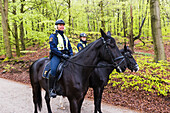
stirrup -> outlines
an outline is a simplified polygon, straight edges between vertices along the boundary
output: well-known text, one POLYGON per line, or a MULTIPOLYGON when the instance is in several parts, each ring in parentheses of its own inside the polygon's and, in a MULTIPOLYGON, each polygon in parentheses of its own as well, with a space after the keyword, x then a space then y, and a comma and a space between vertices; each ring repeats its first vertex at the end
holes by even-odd
POLYGON ((55 91, 52 89, 50 90, 49 91, 49 96, 54 98, 58 95, 52 91, 55 91))

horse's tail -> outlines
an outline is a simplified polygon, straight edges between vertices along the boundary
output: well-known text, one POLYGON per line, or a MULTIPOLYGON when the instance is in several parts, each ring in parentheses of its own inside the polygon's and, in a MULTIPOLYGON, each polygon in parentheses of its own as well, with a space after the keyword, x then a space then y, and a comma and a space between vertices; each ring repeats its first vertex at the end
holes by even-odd
POLYGON ((36 63, 36 60, 30 67, 29 71, 31 86, 32 84, 32 88, 33 92, 32 90, 33 94, 33 101, 36 108, 37 104, 40 112, 41 111, 42 105, 42 100, 41 91, 41 87, 37 78, 38 78, 38 73, 36 69, 36 65, 35 67, 36 63))

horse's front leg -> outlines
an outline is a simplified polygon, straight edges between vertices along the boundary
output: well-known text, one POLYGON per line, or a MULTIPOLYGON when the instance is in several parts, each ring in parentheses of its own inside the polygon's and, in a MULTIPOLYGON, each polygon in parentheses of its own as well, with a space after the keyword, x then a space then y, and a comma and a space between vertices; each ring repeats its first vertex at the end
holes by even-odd
POLYGON ((79 108, 79 113, 81 113, 81 107, 84 100, 84 98, 86 94, 88 89, 87 89, 83 95, 84 96, 80 99, 79 100, 78 104, 79 108))
POLYGON ((79 108, 78 103, 77 99, 70 99, 68 98, 70 105, 70 109, 71 113, 80 113, 79 110, 78 106, 79 108))
POLYGON ((95 109, 94 113, 97 113, 97 111, 100 113, 102 113, 101 108, 101 103, 102 95, 104 87, 95 87, 97 88, 93 88, 94 92, 94 99, 95 109))
POLYGON ((52 113, 50 103, 50 99, 48 91, 46 91, 45 98, 46 103, 48 111, 48 113, 52 113))

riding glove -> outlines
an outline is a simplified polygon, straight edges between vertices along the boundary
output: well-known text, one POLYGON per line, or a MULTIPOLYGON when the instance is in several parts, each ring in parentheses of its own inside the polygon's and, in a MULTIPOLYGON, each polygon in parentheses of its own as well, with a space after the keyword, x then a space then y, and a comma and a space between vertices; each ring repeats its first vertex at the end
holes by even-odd
POLYGON ((71 57, 69 55, 65 54, 64 54, 61 56, 65 59, 69 59, 71 57))

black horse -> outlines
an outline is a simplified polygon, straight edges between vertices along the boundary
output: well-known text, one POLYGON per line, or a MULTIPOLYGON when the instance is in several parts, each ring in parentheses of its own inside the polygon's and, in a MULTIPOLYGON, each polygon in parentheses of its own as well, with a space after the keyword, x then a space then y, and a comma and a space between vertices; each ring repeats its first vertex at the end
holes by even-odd
MULTIPOLYGON (((90 74, 94 69, 99 61, 105 61, 109 63, 110 65, 108 66, 112 66, 116 68, 118 72, 124 72, 126 68, 126 63, 116 44, 115 40, 111 37, 106 35, 103 31, 104 30, 100 30, 101 32, 102 37, 98 39, 80 52, 68 60, 65 65, 63 72, 63 76, 61 78, 58 82, 58 84, 62 89, 62 95, 67 97, 69 101, 70 105, 70 109, 71 113, 80 113, 83 100, 88 88, 89 84, 89 80, 90 74)), ((47 106, 48 112, 48 113, 52 113, 50 105, 50 101, 48 89, 48 80, 43 78, 42 74, 44 67, 49 60, 48 58, 41 58, 33 63, 30 68, 30 78, 33 91, 33 100, 35 109, 33 113, 37 113, 37 107, 38 105, 40 111, 41 111, 42 105, 41 88, 42 88, 46 91, 45 98, 47 106)))
MULTIPOLYGON (((93 72, 91 74, 89 80, 89 87, 92 87, 94 92, 94 101, 95 109, 94 113, 97 113, 97 111, 100 113, 102 113, 101 108, 102 92, 103 94, 104 86, 108 85, 107 84, 109 79, 109 76, 111 73, 115 68, 113 67, 109 67, 105 68, 95 68, 93 72)), ((139 70, 139 68, 135 60, 132 55, 132 52, 126 45, 125 43, 124 49, 122 49, 120 50, 123 55, 125 58, 125 59, 128 69, 129 69, 133 72, 134 70, 135 72, 139 70)), ((105 61, 101 61, 96 65, 105 65, 109 64, 109 63, 105 61)), ((109 33, 108 35, 110 36, 111 34, 109 33)))

